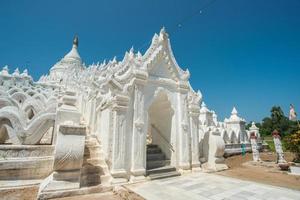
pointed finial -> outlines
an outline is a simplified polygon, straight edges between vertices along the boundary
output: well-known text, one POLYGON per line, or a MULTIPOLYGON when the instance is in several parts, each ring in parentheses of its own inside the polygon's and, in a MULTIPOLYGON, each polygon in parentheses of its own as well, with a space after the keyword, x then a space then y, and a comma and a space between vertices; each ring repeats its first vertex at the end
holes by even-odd
POLYGON ((132 53, 134 52, 134 47, 132 46, 129 52, 132 53))
POLYGON ((168 38, 168 35, 166 31, 165 27, 162 27, 161 31, 160 29, 160 39, 163 40, 168 38))
POLYGON ((142 57, 142 55, 140 51, 137 52, 137 57, 140 58, 142 57))
POLYGON ((152 39, 152 43, 153 43, 158 40, 159 36, 158 37, 157 33, 155 33, 152 39))
POLYGON ((166 30, 164 26, 163 26, 160 31, 161 35, 162 34, 166 33, 166 30))
POLYGON ((73 42, 73 46, 78 47, 79 41, 79 40, 77 35, 75 35, 73 42))
POLYGON ((206 107, 206 105, 204 101, 203 101, 201 105, 201 107, 206 107))
POLYGON ((199 91, 198 89, 197 94, 200 98, 202 98, 202 94, 200 90, 199 91))
POLYGON ((24 76, 28 76, 28 70, 26 69, 25 68, 21 75, 24 76))
POLYGON ((231 113, 233 115, 237 115, 238 113, 235 107, 233 107, 233 109, 231 113))
POLYGON ((256 130, 254 129, 258 130, 258 128, 253 120, 251 126, 249 129, 250 130, 256 130))
POLYGON ((8 75, 9 69, 8 71, 8 67, 9 66, 5 65, 0 73, 2 75, 8 75))
POLYGON ((19 70, 20 69, 16 68, 13 74, 14 75, 19 75, 19 70))
POLYGON ((133 45, 129 51, 129 56, 132 58, 134 55, 133 51, 134 53, 134 50, 133 45))

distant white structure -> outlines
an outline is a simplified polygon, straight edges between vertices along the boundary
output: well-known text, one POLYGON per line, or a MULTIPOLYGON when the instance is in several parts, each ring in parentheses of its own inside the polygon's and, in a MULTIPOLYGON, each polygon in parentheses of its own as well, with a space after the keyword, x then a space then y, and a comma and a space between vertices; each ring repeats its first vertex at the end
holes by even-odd
MULTIPOLYGON (((0 142, 6 149, 10 149, 9 144, 19 145, 16 151, 29 151, 27 145, 49 144, 55 151, 46 155, 52 163, 50 168, 40 168, 45 174, 52 173, 39 191, 45 195, 54 190, 71 189, 97 184, 110 185, 143 180, 148 176, 154 179, 166 172, 170 175, 176 175, 180 172, 188 170, 198 171, 202 169, 211 170, 220 170, 228 168, 224 163, 224 151, 229 154, 241 152, 241 143, 249 144, 249 132, 245 127, 246 121, 239 117, 237 110, 233 108, 230 118, 222 122, 218 121, 216 113, 208 109, 202 99, 202 93, 194 91, 189 81, 190 74, 188 70, 182 70, 176 61, 172 51, 168 35, 163 28, 159 34, 154 35, 151 45, 144 55, 131 49, 125 55, 122 61, 112 60, 85 66, 78 52, 78 37, 74 39, 71 51, 52 67, 48 75, 41 76, 38 82, 34 82, 25 69, 21 75, 18 69, 11 75, 6 65, 0 73, 0 142), (69 180, 73 184, 67 184, 69 180), (165 168, 159 171, 161 167, 165 168)), ((258 138, 260 133, 254 123, 250 130, 255 132, 258 138)), ((14 154, 25 157, 32 154, 14 154)), ((39 146, 41 153, 46 146, 39 146)), ((34 171, 30 171, 30 176, 35 176, 34 171)))
POLYGON ((291 104, 290 105, 289 120, 293 121, 297 121, 297 114, 296 114, 294 106, 291 104))

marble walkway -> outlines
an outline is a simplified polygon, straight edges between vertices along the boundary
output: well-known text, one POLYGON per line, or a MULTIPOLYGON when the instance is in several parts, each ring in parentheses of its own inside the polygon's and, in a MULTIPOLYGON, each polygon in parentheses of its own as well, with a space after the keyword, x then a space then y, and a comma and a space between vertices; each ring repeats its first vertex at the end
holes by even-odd
POLYGON ((268 185, 231 178, 225 177, 218 175, 203 173, 191 173, 183 176, 140 183, 125 186, 148 200, 300 200, 300 191, 294 190, 268 185))

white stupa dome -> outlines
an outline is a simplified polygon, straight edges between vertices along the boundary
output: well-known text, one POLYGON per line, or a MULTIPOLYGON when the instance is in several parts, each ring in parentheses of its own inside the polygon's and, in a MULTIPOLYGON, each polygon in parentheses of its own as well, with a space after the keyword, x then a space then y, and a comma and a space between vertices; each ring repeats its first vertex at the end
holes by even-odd
POLYGON ((77 70, 81 70, 83 67, 82 61, 80 56, 78 52, 78 38, 76 35, 73 41, 72 49, 58 62, 50 69, 50 74, 48 78, 51 82, 60 82, 64 79, 66 78, 66 74, 71 71, 77 70))

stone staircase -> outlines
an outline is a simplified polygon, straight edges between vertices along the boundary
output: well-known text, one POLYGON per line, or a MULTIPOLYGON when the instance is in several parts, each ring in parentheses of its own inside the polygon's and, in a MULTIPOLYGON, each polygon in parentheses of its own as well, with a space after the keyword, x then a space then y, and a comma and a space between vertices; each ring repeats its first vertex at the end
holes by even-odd
POLYGON ((87 134, 85 142, 84 157, 83 163, 81 171, 81 182, 80 180, 81 187, 86 187, 93 186, 101 184, 104 185, 109 185, 111 178, 107 164, 106 165, 104 154, 102 150, 100 141, 97 140, 96 136, 93 136, 89 134, 87 134))
POLYGON ((147 144, 147 157, 146 174, 151 180, 165 178, 177 176, 181 175, 179 174, 181 173, 177 172, 175 167, 170 166, 170 160, 167 160, 165 155, 162 151, 158 145, 153 144, 149 144, 148 146, 147 144))

